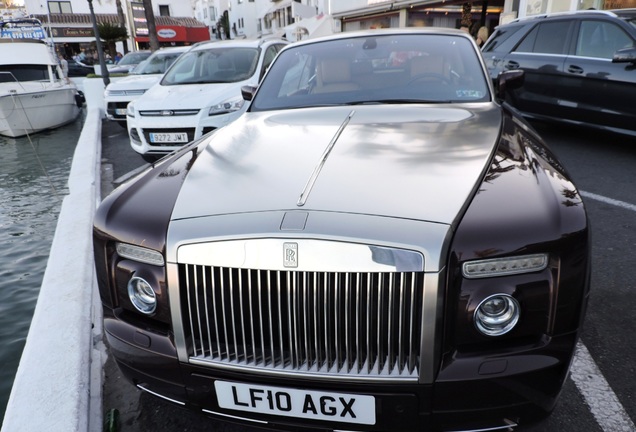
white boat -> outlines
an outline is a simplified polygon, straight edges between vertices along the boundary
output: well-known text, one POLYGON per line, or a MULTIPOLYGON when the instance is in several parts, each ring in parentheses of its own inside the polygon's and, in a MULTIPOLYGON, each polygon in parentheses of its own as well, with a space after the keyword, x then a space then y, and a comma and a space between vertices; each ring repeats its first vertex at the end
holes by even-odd
POLYGON ((35 35, 44 33, 25 33, 23 28, 32 28, 39 25, 39 21, 30 19, 0 23, 1 34, 0 43, 0 135, 16 137, 58 127, 71 122, 77 118, 84 98, 73 82, 64 77, 61 67, 50 44, 43 40, 30 38, 35 35))

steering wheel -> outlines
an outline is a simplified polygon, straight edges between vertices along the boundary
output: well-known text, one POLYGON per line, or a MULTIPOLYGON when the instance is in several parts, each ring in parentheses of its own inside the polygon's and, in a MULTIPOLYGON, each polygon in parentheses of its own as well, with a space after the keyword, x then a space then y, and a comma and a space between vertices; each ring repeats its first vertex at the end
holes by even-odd
POLYGON ((451 81, 443 75, 438 73, 428 72, 424 72, 426 73, 421 73, 416 75, 410 79, 408 83, 409 85, 418 81, 426 79, 432 79, 440 82, 446 85, 450 85, 451 81))

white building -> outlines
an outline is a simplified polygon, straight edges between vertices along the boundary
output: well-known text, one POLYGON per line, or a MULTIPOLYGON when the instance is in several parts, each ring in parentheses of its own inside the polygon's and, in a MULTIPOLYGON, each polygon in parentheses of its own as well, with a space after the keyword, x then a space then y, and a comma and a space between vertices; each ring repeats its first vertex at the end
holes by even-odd
MULTIPOLYGON (((41 20, 44 26, 52 36, 58 50, 68 56, 84 51, 95 51, 95 40, 90 12, 89 1, 85 0, 24 0, 24 8, 28 14, 41 20)), ((204 24, 194 19, 194 2, 189 0, 152 0, 153 12, 161 45, 185 45, 209 39, 209 35, 204 24)), ((126 45, 129 51, 147 47, 148 36, 142 0, 119 0, 125 16, 125 23, 129 38, 126 45)), ((116 0, 90 0, 92 5, 97 22, 119 25, 116 0)), ((117 43, 117 51, 125 51, 123 43, 117 43)))
POLYGON ((459 28, 461 20, 468 15, 475 26, 486 25, 492 31, 497 25, 515 18, 547 13, 579 10, 591 8, 602 9, 636 7, 636 0, 195 0, 195 16, 209 26, 213 37, 222 37, 217 26, 227 11, 230 38, 245 37, 257 37, 269 34, 283 36, 292 41, 298 38, 313 37, 334 32, 389 27, 413 27, 426 26, 459 28), (463 13, 463 9, 469 6, 470 14, 463 13))
POLYGON ((300 37, 307 37, 310 32, 313 36, 332 33, 334 24, 329 16, 328 5, 330 0, 195 0, 194 9, 196 18, 205 23, 209 27, 212 38, 251 38, 269 35, 284 36, 293 42, 300 37))

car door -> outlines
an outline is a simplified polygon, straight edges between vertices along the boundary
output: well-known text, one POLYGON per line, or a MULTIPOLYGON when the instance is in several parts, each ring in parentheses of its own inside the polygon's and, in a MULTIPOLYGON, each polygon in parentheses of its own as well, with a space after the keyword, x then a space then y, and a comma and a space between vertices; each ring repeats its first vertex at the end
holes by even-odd
POLYGON ((523 69, 525 73, 524 86, 509 93, 506 97, 514 106, 523 112, 537 116, 557 116, 559 112, 558 99, 558 92, 564 78, 564 65, 567 54, 567 48, 572 35, 573 21, 568 19, 554 20, 537 23, 501 61, 501 67, 505 70, 523 69))
POLYGON ((636 130, 635 119, 636 115, 636 70, 633 63, 612 63, 612 57, 617 50, 636 46, 636 41, 619 23, 604 19, 585 18, 578 21, 572 54, 566 57, 561 102, 563 116, 576 121, 599 125, 603 127, 636 130))

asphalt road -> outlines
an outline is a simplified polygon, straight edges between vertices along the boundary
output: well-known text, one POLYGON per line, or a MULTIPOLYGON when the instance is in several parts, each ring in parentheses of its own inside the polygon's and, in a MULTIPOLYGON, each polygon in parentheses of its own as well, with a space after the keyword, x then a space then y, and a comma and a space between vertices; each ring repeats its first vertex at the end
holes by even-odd
MULTIPOLYGON (((633 432, 636 418, 636 325, 635 297, 636 279, 634 253, 636 246, 636 182, 636 140, 612 134, 599 133, 565 127, 533 124, 571 174, 583 196, 591 220, 593 244, 592 292, 581 342, 588 355, 574 366, 572 376, 567 381, 557 407, 551 416, 538 424, 517 430, 537 432, 633 432)), ((104 391, 104 411, 118 409, 121 432, 183 432, 188 431, 249 432, 262 430, 216 421, 168 403, 140 391, 122 379, 116 367, 110 359, 107 363, 104 391)), ((114 182, 123 180, 146 163, 129 146, 124 129, 105 120, 103 128, 103 166, 114 182)))

